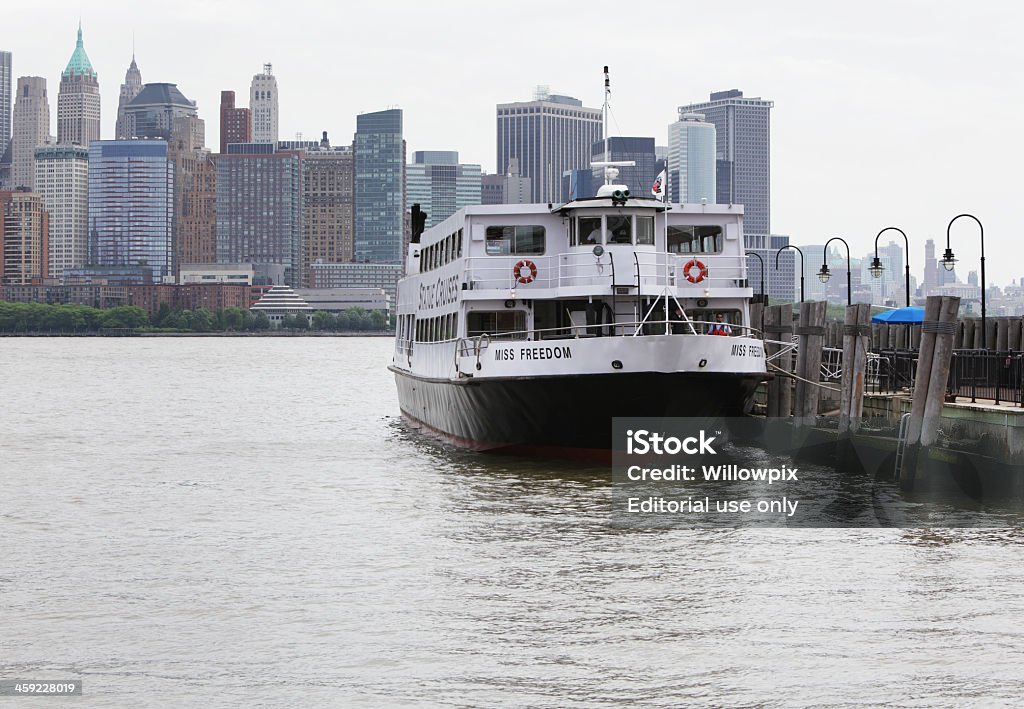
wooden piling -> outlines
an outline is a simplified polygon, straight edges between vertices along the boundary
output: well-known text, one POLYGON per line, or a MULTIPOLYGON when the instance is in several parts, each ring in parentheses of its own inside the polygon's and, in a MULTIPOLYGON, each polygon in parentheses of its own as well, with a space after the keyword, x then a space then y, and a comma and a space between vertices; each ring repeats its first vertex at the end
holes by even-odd
POLYGON ((822 344, 824 336, 824 325, 827 308, 827 301, 817 301, 805 304, 807 316, 805 326, 804 309, 801 310, 802 329, 797 333, 802 335, 801 342, 801 350, 807 349, 803 354, 803 367, 800 376, 804 379, 800 409, 803 420, 797 419, 797 426, 813 426, 816 420, 821 389, 819 385, 822 355, 822 344))
POLYGON ((944 404, 953 348, 954 326, 961 298, 953 296, 943 296, 942 301, 939 322, 935 332, 933 355, 927 397, 925 404, 921 426, 920 443, 922 448, 934 445, 938 439, 938 426, 944 404))
POLYGON ((841 407, 838 431, 842 434, 857 431, 862 417, 865 377, 869 340, 867 334, 870 330, 870 306, 866 304, 847 306, 845 318, 841 394, 841 407))
POLYGON ((942 304, 942 296, 927 296, 926 300, 921 343, 918 356, 917 370, 911 408, 911 416, 909 420, 903 465, 900 472, 900 484, 902 488, 909 489, 913 487, 919 452, 923 418, 926 400, 931 374, 931 369, 935 345, 935 331, 927 324, 937 322, 940 315, 942 304))
POLYGON ((996 349, 996 327, 997 323, 994 318, 987 318, 986 321, 984 345, 984 349, 996 349))

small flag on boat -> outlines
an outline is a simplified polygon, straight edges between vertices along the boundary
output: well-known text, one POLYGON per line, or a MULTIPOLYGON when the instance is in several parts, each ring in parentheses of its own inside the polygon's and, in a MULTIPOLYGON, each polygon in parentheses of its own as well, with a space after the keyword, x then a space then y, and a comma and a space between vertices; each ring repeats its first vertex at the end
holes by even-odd
POLYGON ((664 201, 665 193, 666 170, 662 170, 653 183, 651 190, 653 196, 659 200, 664 201))

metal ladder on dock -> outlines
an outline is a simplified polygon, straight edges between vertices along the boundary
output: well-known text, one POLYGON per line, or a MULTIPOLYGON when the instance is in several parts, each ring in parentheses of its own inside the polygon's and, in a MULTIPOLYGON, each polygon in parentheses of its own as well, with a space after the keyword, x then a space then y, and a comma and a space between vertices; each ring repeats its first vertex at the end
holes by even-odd
POLYGON ((906 413, 900 416, 900 422, 898 431, 897 446, 894 469, 894 479, 899 480, 904 460, 909 423, 911 413, 906 413))

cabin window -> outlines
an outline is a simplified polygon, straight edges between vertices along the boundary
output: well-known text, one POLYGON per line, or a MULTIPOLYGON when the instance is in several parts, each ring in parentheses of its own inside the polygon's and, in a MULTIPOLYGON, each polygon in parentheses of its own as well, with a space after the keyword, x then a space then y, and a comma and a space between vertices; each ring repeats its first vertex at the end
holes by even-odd
POLYGON ((655 241, 654 234, 654 217, 640 216, 636 218, 636 241, 637 245, 654 245, 655 241))
POLYGON ((582 217, 578 218, 580 245, 588 245, 599 244, 603 242, 602 235, 602 222, 601 217, 582 217))
POLYGON ((692 253, 721 253, 723 246, 722 227, 717 225, 707 226, 691 226, 669 225, 667 237, 668 240, 667 247, 668 252, 685 254, 692 253))
POLYGON ((467 317, 467 337, 473 337, 486 334, 495 339, 525 339, 526 322, 525 311, 519 310, 504 310, 502 311, 471 311, 467 317))
POLYGON ((577 221, 574 219, 569 219, 569 240, 570 246, 574 246, 578 245, 577 225, 577 221))
POLYGON ((613 244, 632 244, 632 216, 628 215, 607 215, 608 243, 613 244))
POLYGON ((486 228, 486 254, 491 255, 539 255, 545 252, 545 229, 541 226, 516 226, 491 226, 486 228))
POLYGON ((459 229, 457 233, 457 257, 461 257, 463 252, 463 229, 459 229))

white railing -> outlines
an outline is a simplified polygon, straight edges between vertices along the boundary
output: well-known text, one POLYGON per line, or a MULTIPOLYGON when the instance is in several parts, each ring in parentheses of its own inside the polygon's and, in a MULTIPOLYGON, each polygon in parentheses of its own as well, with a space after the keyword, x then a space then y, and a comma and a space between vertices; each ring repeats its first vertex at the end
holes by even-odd
POLYGON ((675 254, 614 249, 606 251, 599 257, 587 252, 575 252, 552 255, 530 256, 491 256, 469 257, 465 259, 465 280, 472 289, 491 289, 510 290, 589 286, 607 287, 614 286, 639 287, 641 293, 659 291, 665 287, 674 287, 699 289, 744 287, 746 282, 746 257, 739 255, 707 254, 675 254))

